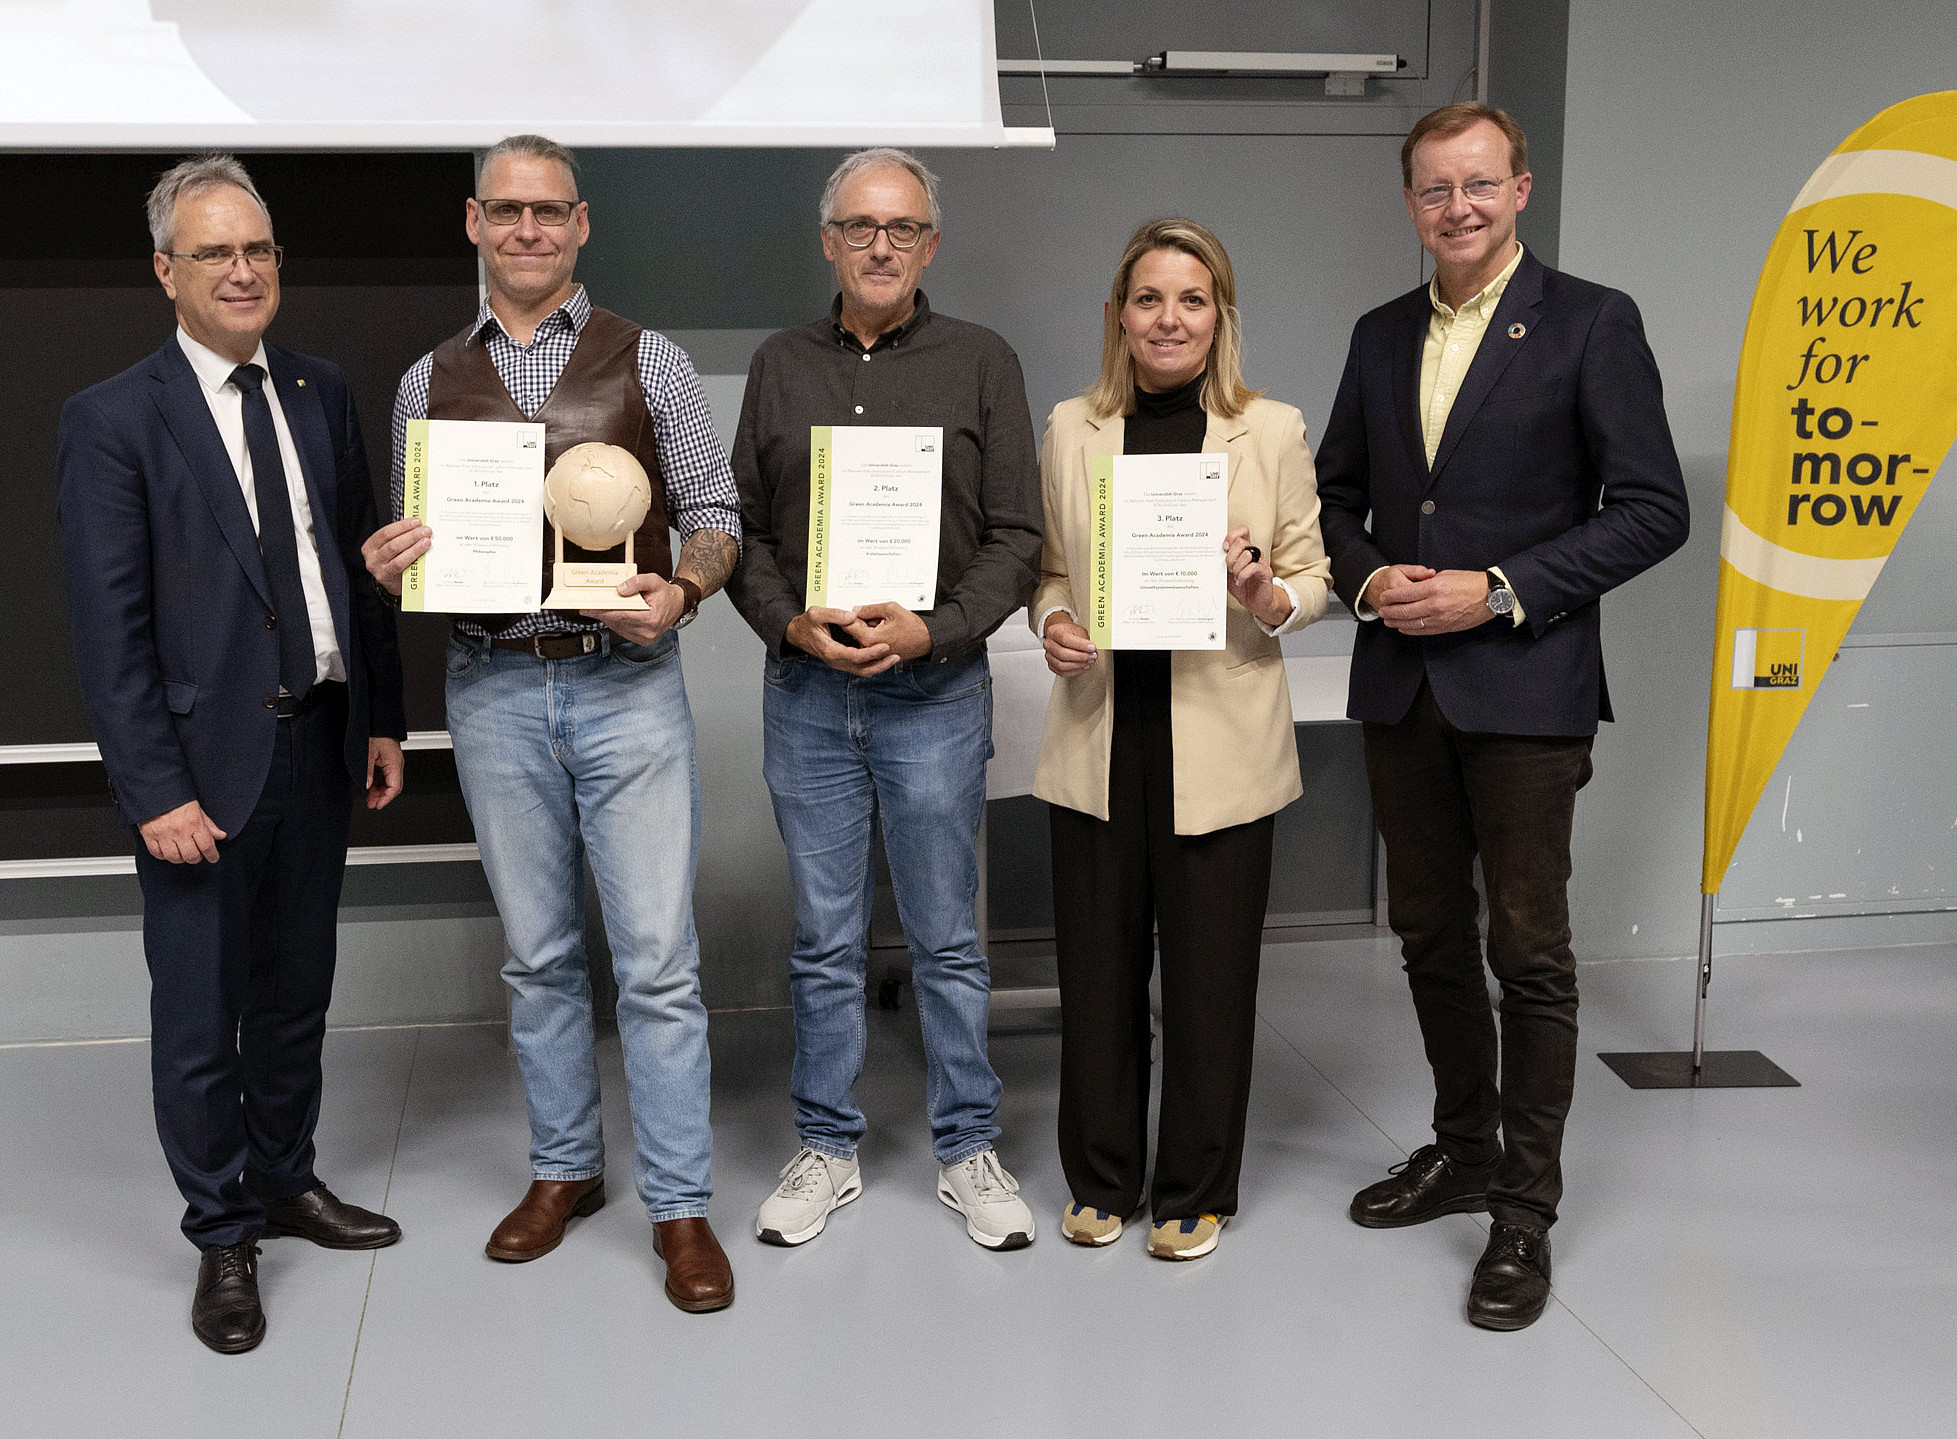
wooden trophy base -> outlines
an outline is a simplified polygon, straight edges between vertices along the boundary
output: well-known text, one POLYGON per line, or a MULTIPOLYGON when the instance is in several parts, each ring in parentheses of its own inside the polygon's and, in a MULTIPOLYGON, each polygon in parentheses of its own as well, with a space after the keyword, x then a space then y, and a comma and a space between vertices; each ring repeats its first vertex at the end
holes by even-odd
POLYGON ((617 585, 639 573, 633 562, 567 562, 560 560, 553 565, 553 587, 541 608, 569 610, 648 610, 650 606, 641 594, 622 596, 617 591, 617 585))

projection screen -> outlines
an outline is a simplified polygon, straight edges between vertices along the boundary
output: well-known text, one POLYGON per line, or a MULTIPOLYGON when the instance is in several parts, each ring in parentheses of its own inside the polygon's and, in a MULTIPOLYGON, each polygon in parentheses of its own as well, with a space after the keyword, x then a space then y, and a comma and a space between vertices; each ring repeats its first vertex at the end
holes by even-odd
POLYGON ((590 146, 1052 146, 1051 129, 1005 127, 1000 117, 991 0, 0 0, 0 149, 481 149, 514 130, 540 130, 567 144, 590 146))

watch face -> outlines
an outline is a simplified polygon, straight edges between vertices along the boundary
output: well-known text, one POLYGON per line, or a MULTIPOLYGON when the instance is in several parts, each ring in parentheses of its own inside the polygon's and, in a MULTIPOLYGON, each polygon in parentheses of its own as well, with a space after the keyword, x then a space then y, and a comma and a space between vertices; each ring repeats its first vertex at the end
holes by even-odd
POLYGON ((1495 614, 1506 616, 1513 612, 1515 601, 1514 593, 1505 587, 1490 589, 1487 599, 1488 608, 1495 614))

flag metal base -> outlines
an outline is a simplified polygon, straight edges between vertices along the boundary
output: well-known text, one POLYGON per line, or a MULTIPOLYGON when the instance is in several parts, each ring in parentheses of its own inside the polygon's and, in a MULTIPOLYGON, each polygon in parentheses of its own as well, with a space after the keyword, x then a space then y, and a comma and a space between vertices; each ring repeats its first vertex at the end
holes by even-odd
POLYGON ((1624 1052, 1600 1053, 1598 1057, 1633 1090, 1662 1089, 1799 1087, 1799 1082, 1758 1050, 1702 1051, 1697 1067, 1693 1051, 1624 1052))
POLYGON ((1713 917, 1716 895, 1706 893, 1702 898, 1693 1048, 1688 1051, 1630 1052, 1600 1053, 1598 1057, 1632 1089, 1799 1087, 1799 1082, 1760 1052, 1751 1050, 1709 1051, 1704 1048, 1707 997, 1711 981, 1713 917))

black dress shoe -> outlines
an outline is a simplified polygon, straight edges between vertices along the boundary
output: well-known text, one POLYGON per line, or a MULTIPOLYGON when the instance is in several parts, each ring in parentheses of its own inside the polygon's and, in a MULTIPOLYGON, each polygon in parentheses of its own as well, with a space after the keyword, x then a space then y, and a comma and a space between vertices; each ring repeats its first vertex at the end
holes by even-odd
POLYGON ((288 1198, 262 1201, 265 1217, 263 1237, 299 1236, 326 1248, 348 1250, 374 1249, 391 1245, 401 1238, 401 1229, 391 1218, 338 1200, 322 1183, 312 1189, 288 1198))
POLYGON ((1544 1312, 1550 1293, 1551 1249, 1546 1229, 1498 1222, 1492 1224, 1487 1246, 1475 1269, 1468 1301, 1468 1318, 1475 1326, 1495 1330, 1519 1330, 1532 1324, 1544 1312))
POLYGON ((257 1260, 260 1250, 251 1240, 236 1244, 206 1248, 202 1254, 191 1314, 192 1330, 206 1346, 220 1353, 240 1353, 258 1346, 267 1330, 257 1285, 257 1260))
POLYGON ((1360 1191, 1351 1202, 1348 1215, 1356 1224, 1371 1228, 1406 1227, 1449 1214, 1487 1212, 1486 1190, 1497 1163, 1493 1160, 1478 1166, 1465 1166, 1447 1157, 1437 1144, 1416 1149, 1407 1160, 1389 1170, 1389 1177, 1360 1191))

